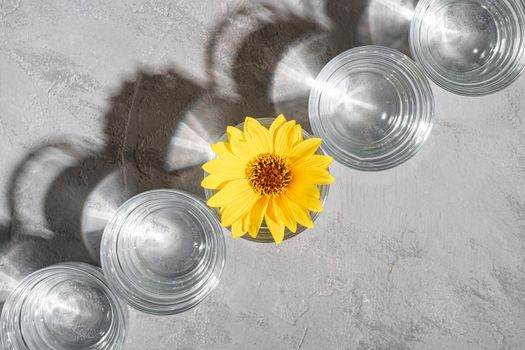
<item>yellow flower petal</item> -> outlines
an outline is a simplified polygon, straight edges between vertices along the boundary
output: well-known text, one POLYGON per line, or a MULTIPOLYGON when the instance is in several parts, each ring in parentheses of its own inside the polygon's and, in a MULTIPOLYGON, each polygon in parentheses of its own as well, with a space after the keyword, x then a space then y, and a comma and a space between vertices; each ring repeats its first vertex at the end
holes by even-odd
POLYGON ((281 220, 276 216, 274 209, 274 202, 270 201, 267 208, 265 215, 265 221, 276 244, 280 244, 284 238, 284 231, 285 227, 281 220))
MULTIPOLYGON (((236 197, 222 208, 221 222, 223 226, 227 227, 231 225, 240 219, 248 214, 250 209, 259 197, 254 193, 248 191, 236 197)), ((248 230, 244 230, 245 233, 248 230)))
POLYGON ((227 132, 229 143, 229 147, 232 154, 241 159, 247 161, 251 159, 258 154, 257 150, 256 150, 251 143, 246 140, 243 132, 235 127, 230 126, 227 128, 227 132))
POLYGON ((275 213, 277 217, 281 219, 285 226, 291 231, 295 233, 297 229, 297 223, 293 215, 286 204, 284 200, 285 196, 273 197, 274 204, 273 207, 275 213))
MULTIPOLYGON (((219 205, 219 202, 214 202, 211 200, 219 201, 223 200, 221 211, 221 222, 223 226, 227 227, 231 225, 249 214, 251 208, 260 197, 248 187, 246 180, 240 180, 244 182, 235 184, 236 188, 226 187, 218 193, 225 191, 222 198, 216 195, 211 198, 208 203, 211 207, 215 204, 219 205), (229 195, 229 199, 225 197, 229 195)), ((247 223, 245 222, 241 227, 242 230, 245 234, 247 231, 247 223)))
POLYGON ((225 142, 218 142, 211 145, 212 151, 216 154, 219 159, 231 161, 239 161, 239 158, 234 154, 233 153, 229 144, 225 142))
POLYGON ((287 193, 294 192, 298 197, 303 195, 313 197, 319 200, 320 196, 320 192, 319 188, 315 185, 314 180, 308 177, 302 177, 303 174, 296 174, 287 188, 287 193))
POLYGON ((283 210, 290 219, 288 226, 287 224, 288 229, 294 233, 297 231, 297 219, 292 208, 290 206, 288 197, 286 195, 282 195, 280 198, 280 202, 281 210, 283 210))
POLYGON ((295 178, 289 186, 288 186, 286 194, 289 199, 307 209, 313 211, 320 212, 324 209, 320 200, 320 192, 317 186, 311 183, 312 180, 308 178, 308 179, 302 181, 299 179, 295 178))
MULTIPOLYGON (((241 218, 242 220, 242 230, 245 234, 246 233, 248 232, 249 218, 250 212, 249 211, 241 218)), ((248 209, 252 207, 256 201, 254 201, 250 206, 248 209)))
POLYGON ((245 165, 245 163, 255 157, 259 153, 256 147, 254 147, 253 143, 237 139, 233 138, 235 139, 231 139, 229 144, 233 154, 240 159, 244 161, 243 168, 245 165))
POLYGON ((201 183, 201 187, 208 189, 219 189, 223 187, 224 187, 227 182, 232 181, 232 179, 226 177, 222 177, 218 175, 209 175, 203 179, 201 183))
POLYGON ((334 183, 335 179, 326 169, 312 168, 298 167, 294 167, 293 171, 294 177, 298 182, 310 181, 311 183, 321 185, 334 183))
POLYGON ((288 198, 283 199, 283 200, 286 204, 292 213, 296 221, 303 226, 309 228, 313 228, 314 224, 307 209, 304 208, 290 199, 288 198))
POLYGON ((223 207, 229 203, 235 200, 240 196, 244 196, 248 194, 254 194, 253 190, 249 187, 247 179, 238 179, 229 182, 219 191, 208 200, 207 204, 212 207, 223 207))
POLYGON ((221 174, 222 178, 241 179, 245 177, 244 168, 239 162, 234 162, 225 160, 217 159, 209 161, 202 166, 202 169, 209 174, 221 174))
POLYGON ((231 228, 232 238, 236 239, 237 238, 241 237, 246 234, 246 231, 243 231, 242 227, 243 221, 244 220, 240 219, 232 224, 231 228))
POLYGON ((259 153, 265 153, 273 151, 273 146, 271 142, 270 136, 270 132, 255 119, 250 117, 246 117, 244 125, 244 133, 246 140, 252 143, 259 153))
POLYGON ((227 129, 227 135, 228 139, 231 143, 232 140, 242 141, 245 141, 244 135, 242 131, 237 128, 232 126, 228 126, 227 129))
POLYGON ((270 196, 261 196, 257 201, 252 207, 249 214, 248 219, 248 232, 254 239, 257 235, 263 220, 267 207, 269 200, 270 196))
POLYGON ((303 157, 314 154, 320 146, 323 141, 319 138, 312 138, 303 141, 294 146, 289 156, 292 161, 295 161, 303 157))
POLYGON ((303 134, 302 127, 298 124, 294 125, 294 126, 290 135, 289 146, 292 150, 294 146, 303 141, 303 134))
POLYGON ((332 162, 333 158, 329 156, 323 155, 316 154, 308 156, 299 159, 294 162, 294 167, 314 168, 323 169, 327 168, 332 162))
POLYGON ((285 123, 286 123, 286 120, 283 114, 280 114, 272 123, 269 129, 270 134, 273 139, 273 137, 277 129, 285 123))
MULTIPOLYGON (((250 209, 260 196, 251 191, 246 191, 246 192, 236 197, 232 198, 232 200, 222 208, 221 222, 223 226, 227 227, 236 221, 250 213, 250 209)), ((244 230, 245 233, 247 230, 244 230)))
POLYGON ((285 123, 285 124, 278 128, 274 136, 274 153, 283 156, 287 156, 290 150, 289 145, 290 135, 293 128, 296 124, 295 121, 290 121, 285 123))
POLYGON ((301 203, 301 206, 311 211, 319 212, 323 211, 323 207, 321 202, 319 198, 311 197, 313 196, 302 195, 298 195, 295 193, 291 191, 287 192, 288 199, 289 199, 297 203, 301 203))

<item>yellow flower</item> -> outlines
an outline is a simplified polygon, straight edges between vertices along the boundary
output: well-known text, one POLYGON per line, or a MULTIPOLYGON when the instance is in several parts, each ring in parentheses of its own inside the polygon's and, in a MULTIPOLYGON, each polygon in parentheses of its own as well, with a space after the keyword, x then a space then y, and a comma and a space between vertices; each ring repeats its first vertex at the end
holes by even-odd
POLYGON ((317 185, 330 184, 335 180, 326 169, 333 159, 328 156, 315 154, 322 141, 319 137, 304 140, 301 126, 294 121, 286 121, 285 116, 279 115, 268 129, 252 118, 246 117, 243 131, 233 127, 227 127, 228 142, 218 142, 211 146, 218 158, 205 163, 203 168, 209 175, 200 183, 204 188, 220 190, 208 200, 208 206, 220 208, 221 220, 224 227, 231 226, 232 237, 237 238, 247 233, 255 238, 264 219, 276 243, 283 242, 285 227, 295 233, 299 224, 311 229, 314 225, 310 216, 310 211, 319 212, 323 210, 317 185))

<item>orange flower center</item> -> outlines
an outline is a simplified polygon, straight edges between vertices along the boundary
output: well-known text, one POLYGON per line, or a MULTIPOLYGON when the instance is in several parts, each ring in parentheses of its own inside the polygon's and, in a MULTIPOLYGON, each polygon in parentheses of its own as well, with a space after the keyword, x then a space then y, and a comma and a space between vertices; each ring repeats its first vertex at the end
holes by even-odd
POLYGON ((247 163, 245 172, 250 186, 257 193, 263 195, 280 195, 288 185, 292 178, 292 174, 290 170, 289 162, 287 159, 271 153, 263 153, 258 155, 253 159, 247 163))

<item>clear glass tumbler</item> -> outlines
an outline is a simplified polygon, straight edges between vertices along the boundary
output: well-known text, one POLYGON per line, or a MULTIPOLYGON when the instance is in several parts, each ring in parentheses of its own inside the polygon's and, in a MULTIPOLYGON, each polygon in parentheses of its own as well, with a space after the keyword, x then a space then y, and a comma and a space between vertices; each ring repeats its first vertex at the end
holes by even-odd
POLYGON ((125 305, 110 289, 100 269, 81 263, 63 263, 44 268, 29 275, 19 284, 6 300, 0 321, 0 340, 5 350, 40 350, 44 349, 65 350, 117 350, 122 349, 126 333, 127 319, 125 305))
POLYGON ((348 50, 333 58, 321 71, 313 83, 309 99, 309 117, 314 135, 323 138, 323 146, 324 151, 346 166, 360 170, 369 171, 384 170, 399 165, 413 156, 425 142, 431 130, 434 110, 434 99, 428 80, 418 66, 410 59, 398 51, 380 46, 364 46, 348 50))
POLYGON ((415 59, 419 62, 426 73, 436 84, 453 93, 472 96, 489 94, 509 86, 521 73, 525 66, 524 58, 525 42, 525 3, 521 0, 420 0, 416 7, 410 30, 410 48, 415 59))
MULTIPOLYGON (((253 239, 248 233, 241 237, 250 241, 262 243, 273 243, 274 240, 267 225, 263 220, 257 236, 253 239)), ((306 230, 306 228, 298 223, 296 232, 292 232, 286 227, 283 240, 286 240, 296 236, 306 230)), ((329 191, 330 185, 321 185, 318 186, 320 193, 320 201, 324 207, 329 191)), ((271 118, 256 118, 265 127, 269 128, 275 118, 271 118)), ((211 198, 218 191, 216 190, 205 189, 205 194, 207 199, 211 198)), ((311 218, 314 223, 321 213, 317 212, 310 212, 311 218)), ((304 130, 303 130, 303 140, 314 137, 304 130)), ((225 133, 217 142, 227 142, 227 136, 225 133)), ((244 122, 234 126, 240 130, 244 130, 244 122)), ((320 149, 316 152, 320 155, 325 153, 320 149)), ((219 217, 219 212, 217 208, 216 213, 219 217)), ((204 173, 204 178, 209 174, 204 173)))
POLYGON ((174 314, 187 310, 202 301, 218 285, 225 261, 225 247, 223 230, 214 213, 199 199, 182 191, 170 190, 154 190, 142 193, 130 199, 120 206, 115 215, 104 230, 101 246, 101 256, 102 268, 113 290, 133 307, 143 312, 160 315, 174 314))

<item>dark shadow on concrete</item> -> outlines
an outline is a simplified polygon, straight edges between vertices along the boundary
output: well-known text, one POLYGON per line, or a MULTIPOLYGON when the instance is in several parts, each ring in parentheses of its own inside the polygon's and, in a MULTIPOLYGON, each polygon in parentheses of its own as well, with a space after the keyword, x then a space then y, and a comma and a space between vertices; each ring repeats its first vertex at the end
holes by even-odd
POLYGON ((0 248, 5 242, 9 241, 10 237, 10 224, 8 223, 0 223, 0 248))
MULTIPOLYGON (((92 156, 85 158, 77 165, 64 171, 53 183, 47 196, 45 207, 51 230, 61 236, 71 236, 71 232, 81 235, 76 237, 87 247, 90 257, 98 263, 99 247, 104 225, 104 220, 98 229, 90 224, 90 216, 100 217, 105 212, 114 212, 119 205, 135 194, 153 189, 164 188, 180 189, 202 197, 203 193, 199 183, 203 176, 200 162, 193 162, 195 147, 210 147, 203 139, 199 139, 198 133, 181 134, 180 129, 184 119, 185 113, 205 90, 173 69, 164 73, 154 74, 144 71, 139 71, 133 80, 125 82, 118 93, 111 98, 110 108, 105 118, 106 123, 105 132, 107 143, 105 149, 92 156), (180 161, 187 161, 183 164, 168 164, 167 153, 179 153, 172 157, 180 161), (187 146, 184 150, 176 147, 180 144, 186 142, 187 146), (186 155, 179 154, 187 151, 186 155)), ((109 219, 110 214, 102 219, 109 219)), ((186 129, 192 130, 190 125, 186 129)))
POLYGON ((291 8, 277 8, 266 5, 255 5, 238 8, 220 22, 213 31, 216 35, 210 40, 207 50, 207 63, 211 81, 210 90, 215 96, 223 94, 230 96, 220 97, 229 103, 233 112, 237 115, 237 120, 241 122, 246 115, 257 117, 273 117, 283 112, 288 118, 298 120, 306 129, 310 129, 306 113, 293 113, 291 109, 276 105, 273 94, 276 72, 280 62, 286 54, 291 45, 319 30, 319 24, 307 16, 296 14, 291 8))
POLYGON ((389 47, 400 51, 410 56, 409 44, 408 40, 409 34, 410 22, 412 11, 417 3, 417 0, 353 0, 349 1, 335 0, 326 0, 326 14, 333 22, 333 36, 337 51, 341 52, 353 47, 367 45, 380 45, 389 47))
MULTIPOLYGON (((203 94, 204 89, 176 71, 172 70, 160 74, 138 71, 134 79, 124 82, 116 95, 111 98, 110 107, 104 119, 106 145, 81 144, 78 140, 68 137, 53 143, 47 143, 36 149, 23 161, 15 173, 11 187, 10 202, 13 209, 13 237, 3 248, 5 255, 11 255, 11 260, 30 271, 62 261, 82 261, 97 264, 101 237, 105 223, 120 204, 135 194, 157 188, 181 189, 203 197, 200 181, 204 175, 197 161, 192 147, 202 147, 201 152, 209 147, 209 140, 201 139, 189 121, 184 121, 185 113, 203 94), (186 161, 184 165, 170 164, 166 156, 168 151, 175 154, 172 159, 186 161), (47 188, 40 198, 34 198, 31 193, 38 193, 38 185, 47 188), (89 224, 90 215, 94 215, 100 222, 98 226, 89 224), (50 178, 47 183, 41 183, 40 178, 50 178), (179 144, 186 145, 184 149, 177 149, 179 144), (182 123, 185 127, 181 134, 182 123), (192 132, 184 134, 184 130, 192 132), (23 252, 18 250, 23 246, 23 252)), ((204 130, 207 121, 201 120, 194 123, 201 123, 204 130)))
MULTIPOLYGON (((285 111, 277 110, 271 98, 271 89, 277 67, 290 45, 308 34, 317 31, 317 24, 304 18, 289 13, 285 18, 278 17, 275 22, 265 23, 246 38, 238 48, 232 69, 232 75, 240 95, 240 102, 247 115, 261 116, 274 116, 285 111)), ((310 125, 304 116, 288 115, 289 118, 303 117, 301 121, 303 125, 310 125)))

